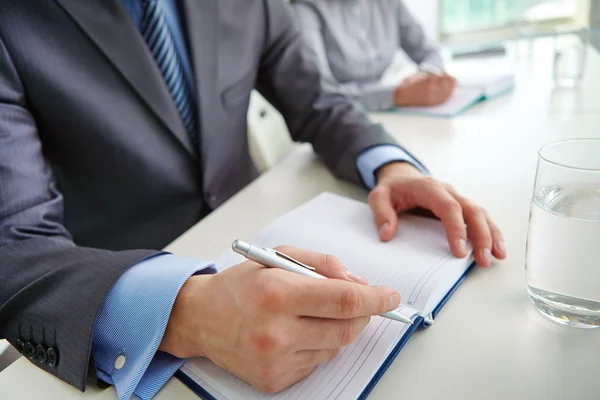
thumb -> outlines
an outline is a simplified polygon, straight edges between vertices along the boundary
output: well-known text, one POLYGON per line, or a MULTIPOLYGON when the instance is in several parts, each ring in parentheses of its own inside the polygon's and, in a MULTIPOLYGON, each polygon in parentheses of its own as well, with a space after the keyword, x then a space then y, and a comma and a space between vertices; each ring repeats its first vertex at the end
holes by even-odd
POLYGON ((391 192, 389 188, 384 186, 377 186, 370 192, 368 200, 373 213, 380 240, 386 242, 391 240, 396 234, 398 227, 398 216, 396 211, 393 206, 391 192))

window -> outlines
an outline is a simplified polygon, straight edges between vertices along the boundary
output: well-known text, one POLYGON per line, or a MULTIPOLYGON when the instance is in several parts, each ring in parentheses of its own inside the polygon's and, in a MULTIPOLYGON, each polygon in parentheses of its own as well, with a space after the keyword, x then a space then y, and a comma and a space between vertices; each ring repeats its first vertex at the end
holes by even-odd
POLYGON ((577 11, 579 4, 578 0, 444 0, 440 0, 441 10, 441 36, 446 36, 476 31, 510 27, 526 23, 526 21, 542 21, 573 17, 577 11))

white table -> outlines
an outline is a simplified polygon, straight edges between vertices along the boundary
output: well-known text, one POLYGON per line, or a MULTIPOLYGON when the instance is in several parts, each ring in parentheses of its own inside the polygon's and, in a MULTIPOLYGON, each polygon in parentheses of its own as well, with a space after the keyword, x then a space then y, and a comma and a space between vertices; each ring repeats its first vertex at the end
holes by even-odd
POLYGON ((553 78, 554 44, 555 37, 545 37, 534 40, 526 40, 510 41, 506 43, 507 52, 506 56, 498 58, 451 61, 447 61, 448 69, 459 76, 464 76, 471 72, 477 75, 490 75, 507 71, 515 71, 517 89, 513 95, 499 98, 483 107, 477 107, 469 111, 468 114, 482 114, 510 113, 514 116, 533 113, 550 114, 571 114, 596 113, 600 112, 600 104, 598 92, 600 88, 600 54, 592 46, 587 49, 584 77, 578 88, 558 88, 554 86, 553 78))
MULTIPOLYGON (((441 179, 451 182, 463 193, 485 206, 504 232, 509 253, 508 259, 489 268, 476 270, 447 304, 432 328, 418 332, 405 347, 371 394, 370 399, 589 399, 598 398, 600 390, 600 330, 590 331, 570 329, 553 324, 538 314, 530 304, 525 289, 524 261, 529 202, 533 187, 537 149, 546 142, 562 139, 580 137, 600 137, 600 94, 589 90, 573 110, 562 106, 556 112, 540 107, 533 102, 551 104, 548 91, 530 92, 530 86, 518 86, 514 94, 477 108, 453 120, 433 119, 383 114, 373 116, 403 144, 414 153, 441 179)), ((265 174, 173 243, 168 249, 179 254, 205 258, 214 257, 228 247, 234 238, 250 238, 271 220, 303 203, 325 189, 360 199, 366 199, 366 192, 355 186, 336 180, 314 156, 309 147, 301 146, 282 163, 265 174)), ((83 395, 22 358, 0 374, 0 399, 25 398, 107 400, 115 398, 114 389, 100 390, 91 386, 83 395)), ((176 379, 172 379, 158 395, 157 399, 196 399, 195 395, 176 379)))

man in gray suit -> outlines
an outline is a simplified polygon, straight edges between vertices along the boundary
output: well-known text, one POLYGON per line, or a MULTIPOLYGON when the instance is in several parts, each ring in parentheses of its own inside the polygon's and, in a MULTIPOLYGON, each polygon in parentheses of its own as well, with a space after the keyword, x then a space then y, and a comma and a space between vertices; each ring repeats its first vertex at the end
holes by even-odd
POLYGON ((397 213, 418 206, 429 209, 444 221, 451 247, 456 256, 465 256, 466 223, 475 246, 477 260, 482 266, 505 256, 501 235, 485 213, 449 187, 429 177, 422 166, 342 96, 321 90, 318 69, 291 20, 287 6, 280 0, 19 0, 0 0, 0 323, 0 334, 40 367, 83 391, 88 376, 115 385, 119 398, 151 398, 189 356, 205 356, 263 391, 278 391, 298 381, 356 337, 371 316, 398 306, 400 295, 388 288, 366 286, 364 280, 347 272, 335 258, 298 249, 285 250, 334 279, 319 284, 248 262, 216 275, 212 264, 158 251, 257 176, 247 149, 246 116, 250 92, 255 87, 283 113, 294 140, 309 141, 335 175, 372 189, 369 198, 382 241, 390 240, 397 230, 397 213))

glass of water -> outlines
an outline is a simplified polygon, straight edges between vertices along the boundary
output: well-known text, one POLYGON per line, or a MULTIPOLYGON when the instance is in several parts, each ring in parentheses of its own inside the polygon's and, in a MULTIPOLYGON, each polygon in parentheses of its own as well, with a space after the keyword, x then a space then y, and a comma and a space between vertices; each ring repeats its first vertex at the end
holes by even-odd
POLYGON ((600 328, 600 139, 576 139, 557 142, 542 147, 539 152, 536 179, 530 213, 526 257, 527 286, 530 298, 540 312, 550 319, 565 325, 583 328, 600 328))
POLYGON ((588 49, 589 36, 588 31, 584 29, 578 32, 567 33, 557 33, 554 39, 554 51, 553 76, 555 84, 559 87, 575 87, 580 83, 585 71, 586 57, 588 49))

